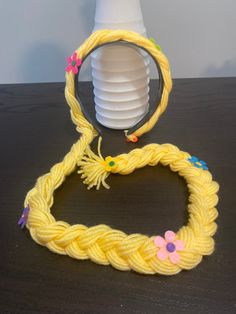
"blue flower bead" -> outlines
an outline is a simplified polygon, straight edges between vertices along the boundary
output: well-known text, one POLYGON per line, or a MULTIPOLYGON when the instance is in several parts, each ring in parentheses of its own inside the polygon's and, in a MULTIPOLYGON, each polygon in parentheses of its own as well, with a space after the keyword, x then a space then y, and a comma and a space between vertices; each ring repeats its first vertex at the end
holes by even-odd
POLYGON ((189 161, 196 167, 204 170, 208 170, 208 168, 206 162, 198 159, 197 157, 193 156, 187 160, 189 161))

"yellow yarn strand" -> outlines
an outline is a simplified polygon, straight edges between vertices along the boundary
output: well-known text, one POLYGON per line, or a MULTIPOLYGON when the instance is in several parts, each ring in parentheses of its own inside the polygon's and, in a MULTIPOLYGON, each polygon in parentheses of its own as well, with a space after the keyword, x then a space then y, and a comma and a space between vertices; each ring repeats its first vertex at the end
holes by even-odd
MULTIPOLYGON (((81 133, 79 140, 73 145, 62 161, 53 166, 48 173, 38 178, 34 188, 29 191, 25 199, 25 205, 30 207, 27 226, 33 239, 39 244, 46 247, 53 252, 70 256, 79 260, 90 259, 96 263, 104 265, 111 265, 117 269, 125 271, 132 270, 145 274, 158 274, 170 275, 177 274, 183 269, 190 269, 199 264, 203 256, 211 254, 214 249, 214 242, 213 237, 217 228, 215 221, 218 214, 216 207, 218 200, 217 194, 219 187, 217 183, 212 180, 212 176, 209 171, 195 167, 189 160, 191 156, 187 153, 180 150, 175 146, 170 144, 150 144, 138 149, 134 149, 127 154, 121 154, 115 157, 109 156, 104 158, 101 153, 101 140, 99 138, 98 155, 92 152, 90 145, 97 133, 93 126, 86 119, 75 96, 74 73, 66 73, 66 82, 65 95, 70 108, 71 117, 76 127, 77 131, 81 133), (173 264, 169 259, 161 260, 157 258, 158 249, 154 242, 156 235, 150 236, 139 234, 127 234, 103 224, 90 227, 81 224, 71 225, 63 221, 56 221, 50 211, 53 204, 53 193, 76 168, 80 167, 79 172, 90 189, 95 186, 98 190, 102 184, 106 188, 110 188, 105 181, 111 172, 123 175, 131 174, 136 169, 146 166, 155 166, 159 164, 169 166, 172 171, 176 172, 185 179, 190 193, 188 209, 189 213, 189 220, 187 225, 182 227, 176 234, 176 238, 184 243, 184 250, 179 252, 180 260, 177 264, 173 264)), ((150 120, 131 135, 139 136, 148 131, 153 127, 166 108, 171 87, 171 80, 167 58, 149 40, 134 32, 121 30, 104 30, 93 33, 76 52, 81 59, 97 46, 101 44, 118 40, 124 40, 145 47, 160 65, 164 80, 164 88, 160 104, 150 120)))

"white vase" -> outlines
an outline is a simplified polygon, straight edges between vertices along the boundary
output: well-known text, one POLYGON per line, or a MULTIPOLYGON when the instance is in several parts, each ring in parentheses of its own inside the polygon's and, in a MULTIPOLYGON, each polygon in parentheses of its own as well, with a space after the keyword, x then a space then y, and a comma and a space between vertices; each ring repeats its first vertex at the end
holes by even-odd
MULTIPOLYGON (((91 56, 92 73, 95 99, 96 118, 98 122, 107 127, 114 129, 127 129, 133 126, 140 120, 141 120, 148 110, 149 104, 149 58, 147 54, 140 49, 126 45, 117 44, 100 48, 93 52, 91 56)), ((100 29, 123 29, 132 30, 146 36, 146 30, 144 26, 140 3, 140 0, 96 0, 96 4, 95 23, 93 31, 100 29)))

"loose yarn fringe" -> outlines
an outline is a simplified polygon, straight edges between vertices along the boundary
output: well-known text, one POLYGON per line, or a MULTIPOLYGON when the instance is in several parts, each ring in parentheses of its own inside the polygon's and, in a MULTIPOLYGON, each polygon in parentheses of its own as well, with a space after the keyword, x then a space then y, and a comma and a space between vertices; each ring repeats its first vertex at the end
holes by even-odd
POLYGON ((99 137, 98 146, 98 155, 94 154, 89 145, 85 150, 85 154, 82 159, 78 162, 78 166, 82 168, 76 173, 81 174, 81 178, 84 179, 83 182, 84 184, 88 185, 87 189, 91 189, 95 186, 97 190, 99 190, 101 186, 101 185, 107 189, 111 188, 110 187, 105 181, 109 175, 111 173, 106 170, 104 166, 105 160, 102 155, 101 152, 101 145, 102 139, 103 138, 99 137))

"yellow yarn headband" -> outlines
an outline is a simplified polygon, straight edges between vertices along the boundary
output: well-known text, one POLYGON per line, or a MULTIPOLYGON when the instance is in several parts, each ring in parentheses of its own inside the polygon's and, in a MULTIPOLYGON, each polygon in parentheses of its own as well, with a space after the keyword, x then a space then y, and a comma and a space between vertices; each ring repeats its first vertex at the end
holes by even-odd
MULTIPOLYGON (((165 110, 167 106, 169 93, 172 87, 172 83, 168 60, 154 42, 134 32, 129 31, 117 30, 110 31, 108 30, 101 30, 93 33, 75 52, 73 61, 75 62, 79 61, 83 62, 91 52, 103 45, 121 41, 133 44, 142 48, 148 52, 152 56, 158 67, 160 79, 160 88, 161 94, 160 101, 157 108, 153 113, 150 119, 139 127, 137 129, 131 128, 135 130, 131 134, 127 130, 126 135, 127 139, 131 141, 137 141, 137 137, 151 130, 161 115, 165 110)), ((73 100, 71 98, 73 94, 75 103, 77 101, 77 105, 82 115, 82 111, 79 103, 76 97, 76 84, 77 80, 73 71, 70 71, 66 76, 66 96, 68 103, 73 100)))
POLYGON ((161 99, 158 107, 149 120, 131 134, 126 134, 131 142, 137 137, 150 130, 155 124, 167 106, 168 96, 171 89, 171 79, 167 59, 156 44, 134 32, 121 30, 101 30, 92 34, 68 60, 68 65, 66 71, 66 82, 65 95, 70 108, 71 116, 76 128, 81 134, 79 139, 71 148, 62 161, 54 165, 48 173, 38 178, 36 184, 27 194, 25 200, 25 208, 18 223, 22 227, 27 226, 33 239, 39 244, 48 248, 53 252, 70 256, 77 259, 90 259, 96 263, 106 265, 110 264, 117 269, 125 271, 132 269, 140 273, 173 275, 184 269, 190 269, 194 267, 201 261, 203 256, 211 254, 214 249, 214 242, 213 237, 217 228, 215 221, 218 213, 215 207, 218 201, 217 193, 219 188, 218 184, 214 182, 205 162, 185 152, 170 144, 151 144, 114 157, 108 156, 104 159, 101 153, 101 137, 99 140, 98 155, 91 151, 90 145, 97 133, 94 127, 85 117, 76 96, 75 83, 75 78, 86 55, 101 44, 123 40, 144 47, 155 59, 160 67, 163 78, 163 86, 161 99), (172 171, 176 172, 185 179, 190 193, 188 206, 189 218, 187 225, 174 232, 167 229, 163 237, 157 234, 150 236, 139 234, 127 234, 103 224, 90 227, 81 224, 71 225, 63 221, 56 221, 50 210, 53 204, 53 193, 78 166, 85 184, 91 189, 94 185, 98 190, 101 185, 109 189, 109 185, 105 182, 110 173, 126 175, 139 168, 146 166, 155 166, 159 164, 169 166, 172 171))
MULTIPOLYGON (((115 31, 107 33, 105 38, 104 31, 98 31, 92 35, 93 39, 92 44, 90 40, 85 50, 87 55, 81 54, 81 47, 75 52, 77 57, 74 57, 75 62, 79 59, 83 63, 90 54, 95 50, 106 45, 110 45, 116 43, 123 44, 131 44, 146 51, 153 59, 157 67, 159 78, 159 86, 156 103, 160 106, 156 108, 149 108, 149 112, 135 125, 129 130, 125 130, 125 135, 128 141, 136 142, 139 136, 149 131, 156 123, 158 119, 165 110, 168 102, 168 96, 172 86, 172 82, 170 72, 168 60, 157 46, 153 40, 149 40, 143 37, 140 38, 138 34, 130 32, 123 32, 124 34, 121 38, 121 31, 115 31), (99 42, 99 45, 94 45, 95 43, 99 42), (93 40, 95 36, 97 40, 93 40), (145 44, 145 47, 141 46, 145 44), (162 76, 165 75, 165 78, 162 76)), ((77 93, 78 89, 78 80, 79 72, 74 76, 75 88, 75 95, 81 108, 82 112, 84 112, 86 108, 82 108, 82 101, 77 93)), ((96 121, 91 121, 88 116, 87 118, 100 135, 101 133, 100 128, 96 121)))

